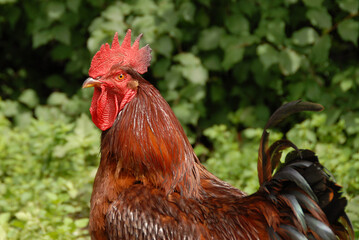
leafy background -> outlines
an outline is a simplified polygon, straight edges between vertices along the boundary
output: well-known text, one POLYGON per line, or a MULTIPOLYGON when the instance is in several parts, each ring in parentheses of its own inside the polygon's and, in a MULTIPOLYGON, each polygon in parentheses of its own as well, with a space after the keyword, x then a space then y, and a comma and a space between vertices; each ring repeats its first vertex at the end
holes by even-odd
POLYGON ((327 108, 321 113, 296 115, 271 134, 272 139, 287 137, 300 147, 313 149, 342 186, 349 201, 348 211, 358 235, 359 231, 359 60, 358 39, 359 31, 358 0, 352 0, 233 0, 229 1, 201 0, 147 0, 123 1, 93 0, 33 1, 0 0, 0 82, 0 239, 89 239, 87 227, 92 184, 99 160, 99 130, 91 123, 88 110, 93 90, 81 90, 81 84, 86 77, 91 58, 103 43, 110 41, 116 30, 122 39, 127 28, 133 28, 134 35, 144 33, 142 44, 149 43, 153 50, 152 66, 144 77, 155 85, 170 104, 181 122, 197 154, 209 169, 221 178, 250 193, 258 187, 256 168, 257 150, 262 129, 270 114, 283 103, 300 98, 320 103, 327 108))

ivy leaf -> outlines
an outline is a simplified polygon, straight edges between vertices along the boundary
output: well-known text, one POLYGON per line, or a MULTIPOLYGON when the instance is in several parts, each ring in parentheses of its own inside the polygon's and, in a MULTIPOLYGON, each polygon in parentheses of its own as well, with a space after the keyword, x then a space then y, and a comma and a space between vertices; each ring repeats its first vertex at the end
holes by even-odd
POLYGON ((235 45, 231 45, 226 48, 225 51, 224 59, 222 63, 223 68, 226 70, 230 69, 233 65, 241 61, 243 57, 244 53, 244 48, 242 47, 238 44, 233 44, 235 45))
POLYGON ((0 3, 1 4, 12 4, 17 2, 17 0, 1 0, 0 3))
POLYGON ((167 58, 162 58, 158 60, 157 60, 152 67, 152 70, 154 77, 163 77, 168 71, 169 66, 170 68, 171 62, 168 58, 167 58))
POLYGON ((353 14, 357 12, 359 7, 359 1, 357 0, 337 0, 337 2, 340 8, 344 10, 353 14))
POLYGON ((304 4, 309 7, 320 7, 322 4, 323 0, 303 0, 304 4))
POLYGON ((72 11, 76 13, 78 12, 79 7, 81 3, 81 0, 67 0, 66 3, 68 8, 72 11))
POLYGON ((246 35, 249 34, 250 26, 248 20, 241 14, 237 14, 233 15, 226 15, 225 22, 225 24, 228 29, 231 33, 238 34, 246 35))
POLYGON ((200 60, 196 56, 191 53, 180 53, 174 57, 174 60, 185 66, 188 65, 196 65, 200 64, 200 60))
POLYGON ((310 9, 307 13, 306 15, 307 17, 310 21, 313 26, 316 26, 323 29, 328 29, 331 27, 332 23, 332 19, 328 12, 325 8, 320 8, 318 9, 310 9))
POLYGON ((219 27, 211 27, 213 28, 203 30, 200 35, 198 43, 198 48, 204 50, 212 50, 218 47, 219 43, 220 40, 224 32, 224 29, 219 27))
POLYGON ((276 63, 278 63, 278 57, 279 55, 277 50, 270 45, 268 44, 262 44, 257 47, 257 54, 259 57, 262 64, 264 65, 265 69, 267 69, 272 65, 276 63))
POLYGON ((16 125, 22 128, 27 127, 29 126, 32 120, 33 115, 31 111, 26 111, 28 112, 22 112, 18 114, 15 115, 15 121, 16 125))
MULTIPOLYGON (((223 36, 220 42, 220 46, 224 51, 224 58, 222 62, 222 67, 226 70, 230 69, 232 66, 242 60, 244 53, 244 47, 242 46, 246 45, 246 41, 245 41, 241 38, 236 37, 232 35, 226 35, 224 36, 223 36)), ((245 35, 244 38, 246 38, 245 35)))
POLYGON ((353 42, 357 47, 359 32, 359 22, 356 21, 352 19, 348 19, 338 24, 338 32, 340 36, 343 40, 353 42))
POLYGON ((276 21, 272 21, 267 24, 266 35, 266 37, 270 42, 275 43, 277 44, 282 42, 285 36, 285 24, 283 21, 275 20, 276 21))
POLYGON ((202 65, 198 65, 196 66, 192 66, 184 67, 182 71, 184 77, 194 84, 198 84, 203 85, 205 84, 208 78, 208 72, 206 68, 205 69, 202 65))
POLYGON ((17 115, 20 111, 20 107, 18 102, 11 100, 6 100, 2 102, 2 107, 1 109, 3 114, 7 117, 13 117, 17 115))
POLYGON ((49 97, 47 100, 47 104, 54 106, 55 106, 59 105, 57 106, 63 105, 63 104, 68 102, 68 99, 65 93, 57 92, 53 92, 49 97))
POLYGON ((74 222, 76 227, 79 228, 83 228, 87 226, 89 221, 89 219, 87 218, 84 218, 80 219, 75 220, 75 222, 74 222))
POLYGON ((47 8, 47 14, 49 18, 54 20, 58 19, 62 16, 65 11, 65 7, 63 3, 59 1, 52 1, 48 3, 47 8))
POLYGON ((80 117, 76 120, 75 134, 83 138, 84 138, 90 134, 89 129, 92 129, 93 125, 92 121, 89 118, 86 114, 82 113, 80 117))
POLYGON ((329 53, 331 46, 331 40, 329 35, 324 35, 324 36, 318 39, 314 45, 312 49, 310 57, 313 62, 313 63, 320 64, 326 61, 327 61, 328 57, 329 57, 329 53))
POLYGON ((340 88, 341 88, 343 92, 347 92, 349 90, 353 87, 353 83, 352 79, 346 79, 340 82, 340 88))
POLYGON ((312 44, 318 39, 318 35, 317 33, 313 28, 309 27, 305 27, 293 33, 292 39, 294 44, 301 46, 312 44))
POLYGON ((37 48, 42 45, 44 45, 49 42, 52 38, 52 32, 49 30, 44 30, 42 31, 41 31, 33 33, 32 39, 33 43, 33 48, 37 48))
POLYGON ((211 54, 203 60, 203 65, 208 69, 214 71, 220 71, 222 68, 221 64, 221 60, 218 54, 211 54))
POLYGON ((50 75, 50 76, 46 78, 44 82, 45 82, 46 85, 51 88, 63 88, 66 84, 66 82, 64 78, 63 78, 59 75, 50 75))
POLYGON ((173 43, 170 37, 166 36, 162 36, 154 42, 152 46, 155 51, 163 55, 168 58, 169 58, 173 55, 172 54, 174 48, 173 43))
POLYGON ((179 70, 186 79, 193 83, 203 85, 207 81, 208 77, 208 70, 202 66, 201 61, 195 56, 191 53, 182 53, 175 56, 174 60, 179 62, 182 66, 179 66, 179 70))
POLYGON ((33 89, 27 89, 20 95, 19 100, 20 102, 24 104, 30 108, 32 108, 36 107, 39 103, 39 99, 36 93, 33 89))
POLYGON ((182 15, 183 19, 188 22, 193 22, 194 17, 196 9, 195 5, 193 3, 189 2, 184 2, 181 6, 179 11, 182 15))
POLYGON ((294 51, 290 49, 286 49, 283 51, 279 54, 279 66, 282 73, 287 76, 288 75, 294 74, 299 68, 301 63, 301 57, 294 51))
POLYGON ((64 25, 58 25, 53 28, 52 31, 54 38, 58 40, 58 41, 67 45, 70 45, 71 41, 71 35, 70 31, 68 27, 64 25))
POLYGON ((175 114, 179 120, 182 124, 190 123, 196 125, 199 117, 199 112, 194 110, 196 109, 195 108, 193 103, 185 102, 181 102, 181 103, 174 105, 172 108, 175 114))

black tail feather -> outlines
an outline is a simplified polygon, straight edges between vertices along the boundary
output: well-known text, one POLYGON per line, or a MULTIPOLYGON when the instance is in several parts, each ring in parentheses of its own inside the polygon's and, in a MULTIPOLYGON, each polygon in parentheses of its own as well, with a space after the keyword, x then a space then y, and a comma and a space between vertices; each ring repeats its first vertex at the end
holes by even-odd
POLYGON ((303 111, 319 111, 324 108, 318 104, 298 101, 294 101, 284 105, 273 114, 266 125, 263 133, 259 149, 258 160, 258 174, 261 188, 267 195, 267 199, 278 205, 279 211, 283 211, 283 223, 277 228, 271 228, 267 231, 271 239, 325 239, 334 240, 338 238, 352 240, 354 239, 354 231, 349 219, 344 211, 348 201, 342 195, 341 191, 342 187, 336 184, 330 172, 325 169, 319 162, 314 152, 307 150, 299 150, 293 143, 288 140, 280 140, 274 143, 268 148, 267 145, 269 134, 266 130, 293 113, 303 111), (282 151, 289 147, 293 148, 295 151, 288 153, 283 164, 279 165, 282 151), (288 209, 292 213, 288 214, 288 209))
MULTIPOLYGON (((277 159, 267 155, 267 146, 269 134, 267 131, 267 129, 271 128, 290 115, 298 112, 307 111, 321 111, 324 109, 322 105, 314 103, 308 102, 303 102, 300 100, 296 100, 298 101, 293 101, 283 105, 272 114, 265 127, 261 138, 258 155, 258 166, 257 164, 258 171, 258 175, 260 184, 262 184, 266 181, 270 180, 273 170, 271 161, 277 159)), ((282 142, 278 144, 280 147, 279 151, 270 151, 273 153, 279 152, 284 149, 289 147, 293 147, 297 150, 296 146, 289 141, 285 141, 287 142, 282 142)), ((275 149, 279 149, 276 146, 275 149)))
POLYGON ((354 240, 353 230, 350 221, 344 211, 347 204, 347 200, 342 195, 340 186, 335 183, 322 167, 314 153, 308 150, 300 150, 300 153, 293 151, 288 154, 286 158, 285 163, 280 166, 270 181, 261 186, 268 194, 268 198, 273 202, 285 202, 284 212, 291 208, 290 221, 297 231, 293 231, 292 227, 288 228, 289 224, 280 227, 287 226, 285 229, 276 229, 276 231, 283 239, 301 239, 301 235, 296 232, 306 235, 306 239, 338 239, 343 239, 354 240))

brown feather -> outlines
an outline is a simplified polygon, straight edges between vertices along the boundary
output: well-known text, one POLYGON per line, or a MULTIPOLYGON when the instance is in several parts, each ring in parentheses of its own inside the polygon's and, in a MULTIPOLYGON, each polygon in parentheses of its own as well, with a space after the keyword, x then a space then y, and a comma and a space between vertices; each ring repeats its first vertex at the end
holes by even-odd
MULTIPOLYGON (((254 239, 285 239, 311 235, 318 240, 324 233, 333 236, 331 228, 340 236, 347 236, 348 232, 340 225, 331 226, 322 209, 341 198, 337 193, 339 188, 329 183, 320 167, 318 171, 322 174, 318 179, 312 175, 310 166, 317 163, 313 156, 305 152, 302 160, 302 152, 288 140, 282 140, 273 144, 268 150, 266 146, 268 135, 264 133, 258 158, 267 160, 258 167, 265 167, 262 171, 262 186, 256 193, 249 196, 215 177, 200 164, 179 122, 169 106, 156 89, 130 68, 120 67, 128 71, 138 84, 136 96, 120 112, 113 126, 101 134, 101 162, 95 180, 91 201, 90 228, 92 239, 254 239), (278 168, 282 149, 294 147, 297 155, 289 154, 287 163, 278 168), (317 233, 309 227, 307 220, 315 227, 323 227, 329 232, 317 233), (302 186, 309 186, 313 189, 315 196, 311 197, 302 186), (301 184, 295 179, 299 176, 309 182, 301 184), (278 170, 272 179, 273 169, 278 170), (303 167, 298 169, 293 164, 303 167), (321 201, 316 203, 315 198, 321 201)), ((333 224, 337 223, 337 218, 343 215, 339 212, 333 218, 333 224)), ((277 122, 279 118, 272 119, 272 123, 277 122)), ((347 221, 342 224, 348 226, 347 221)))

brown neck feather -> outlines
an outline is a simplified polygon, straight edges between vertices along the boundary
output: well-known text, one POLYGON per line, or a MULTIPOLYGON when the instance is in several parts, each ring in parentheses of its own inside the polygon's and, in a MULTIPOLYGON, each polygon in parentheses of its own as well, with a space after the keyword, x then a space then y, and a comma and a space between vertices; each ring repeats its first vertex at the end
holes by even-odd
POLYGON ((184 132, 182 127, 168 104, 154 87, 140 76, 135 76, 139 83, 137 95, 128 103, 120 113, 113 126, 102 134, 101 153, 103 161, 105 159, 117 162, 117 173, 127 173, 142 182, 151 184, 155 187, 163 189, 167 195, 175 191, 186 197, 197 198, 200 190, 200 178, 196 163, 198 160, 184 132))

